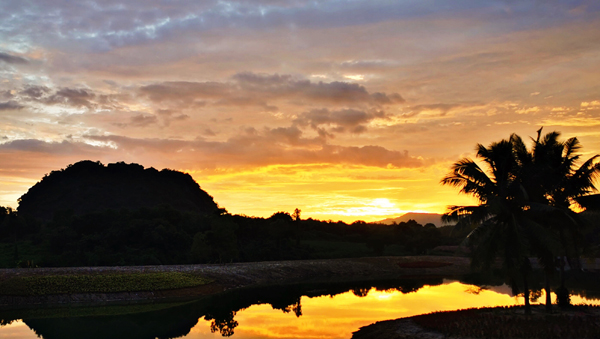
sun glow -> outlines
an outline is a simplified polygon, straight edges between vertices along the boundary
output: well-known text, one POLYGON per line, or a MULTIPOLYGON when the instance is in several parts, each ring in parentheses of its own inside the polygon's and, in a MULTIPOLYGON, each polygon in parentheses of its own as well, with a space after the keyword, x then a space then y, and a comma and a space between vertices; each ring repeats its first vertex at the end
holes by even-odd
POLYGON ((301 209, 303 218, 310 218, 350 222, 361 220, 369 222, 400 216, 408 212, 435 213, 443 213, 449 201, 458 205, 467 205, 474 204, 470 197, 458 194, 452 187, 439 186, 439 178, 443 176, 448 168, 444 166, 433 166, 415 169, 404 169, 324 164, 300 164, 296 165, 272 165, 241 169, 213 170, 205 169, 187 170, 202 187, 214 197, 215 201, 232 213, 267 217, 278 211, 291 212, 296 208, 301 209))

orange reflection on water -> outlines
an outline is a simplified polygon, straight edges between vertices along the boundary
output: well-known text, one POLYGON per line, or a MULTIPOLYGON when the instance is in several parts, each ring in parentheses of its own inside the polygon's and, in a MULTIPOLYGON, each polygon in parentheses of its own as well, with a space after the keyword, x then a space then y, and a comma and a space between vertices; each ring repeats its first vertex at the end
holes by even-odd
POLYGON ((13 339, 36 339, 39 337, 21 320, 16 320, 9 324, 4 326, 0 327, 0 338, 13 339))
MULTIPOLYGON (((298 319, 292 312, 288 313, 272 309, 270 305, 254 305, 237 313, 235 319, 239 324, 233 337, 241 339, 252 338, 351 338, 351 333, 362 327, 378 321, 416 315, 436 311, 489 306, 507 306, 522 303, 522 299, 518 299, 509 295, 510 288, 495 288, 498 292, 490 290, 482 290, 474 286, 453 282, 436 286, 426 286, 415 292, 404 294, 398 291, 378 291, 371 289, 366 297, 357 297, 351 291, 331 297, 326 296, 310 298, 302 297, 302 315, 298 319)), ((196 338, 221 337, 218 333, 210 334, 210 323, 201 319, 186 338, 196 338)))
MULTIPOLYGON (((511 296, 509 287, 505 286, 492 287, 489 291, 476 286, 447 281, 444 285, 426 286, 415 292, 404 294, 398 291, 378 291, 371 289, 365 297, 358 297, 352 291, 333 296, 309 297, 301 297, 302 316, 298 317, 292 312, 287 313, 274 309, 268 304, 254 305, 237 313, 234 318, 239 324, 234 330, 234 339, 294 338, 317 339, 349 339, 352 333, 362 327, 378 321, 393 319, 438 311, 491 306, 509 306, 523 303, 523 299, 511 296)), ((34 339, 38 336, 20 320, 0 328, 0 338, 21 339, 34 339)), ((221 333, 211 333, 210 326, 211 322, 201 318, 185 338, 206 339, 215 339, 222 338, 221 333)), ((600 300, 589 300, 572 294, 571 300, 574 305, 583 303, 600 305, 600 300)), ((538 303, 544 302, 545 298, 543 292, 538 299, 538 303)))

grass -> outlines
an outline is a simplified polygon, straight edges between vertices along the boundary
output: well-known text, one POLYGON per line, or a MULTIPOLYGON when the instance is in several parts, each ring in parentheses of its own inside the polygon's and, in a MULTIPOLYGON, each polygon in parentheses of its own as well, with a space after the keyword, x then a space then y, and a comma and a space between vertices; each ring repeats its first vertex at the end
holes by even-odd
POLYGON ((448 336, 453 336, 475 338, 567 338, 600 338, 598 307, 583 305, 575 306, 568 312, 560 312, 551 315, 543 314, 523 315, 523 307, 501 307, 481 309, 470 309, 455 311, 433 313, 412 317, 413 321, 424 328, 436 331, 448 336))
POLYGON ((17 276, 0 281, 0 295, 27 296, 35 296, 57 294, 88 293, 109 293, 166 290, 200 286, 210 283, 209 279, 196 275, 177 272, 160 272, 156 273, 99 274, 76 274, 41 276, 17 276))

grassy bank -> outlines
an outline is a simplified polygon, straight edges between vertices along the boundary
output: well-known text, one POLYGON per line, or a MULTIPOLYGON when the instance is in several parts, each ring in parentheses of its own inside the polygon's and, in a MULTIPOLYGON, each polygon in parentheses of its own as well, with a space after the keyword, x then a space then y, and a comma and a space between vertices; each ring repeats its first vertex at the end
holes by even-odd
POLYGON ((153 273, 132 273, 120 274, 116 273, 106 274, 80 274, 20 276, 16 276, 0 281, 0 295, 27 296, 35 296, 55 294, 94 293, 110 293, 144 291, 155 291, 194 287, 209 284, 211 280, 198 275, 176 272, 157 272, 153 273))
POLYGON ((442 333, 447 336, 478 338, 538 338, 542 339, 553 338, 600 338, 600 328, 597 323, 600 319, 600 308, 596 306, 578 305, 566 310, 561 310, 555 307, 555 314, 546 314, 541 306, 537 306, 533 315, 525 315, 522 306, 516 307, 502 307, 464 310, 432 313, 413 317, 414 322, 424 328, 442 333))

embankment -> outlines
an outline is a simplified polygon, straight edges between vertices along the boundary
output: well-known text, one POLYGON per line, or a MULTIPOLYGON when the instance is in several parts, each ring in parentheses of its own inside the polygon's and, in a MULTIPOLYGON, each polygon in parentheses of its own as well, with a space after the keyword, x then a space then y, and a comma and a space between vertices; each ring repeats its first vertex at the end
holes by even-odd
POLYGON ((461 257, 420 256, 416 257, 385 257, 315 260, 262 262, 201 265, 131 266, 119 267, 85 267, 63 268, 0 269, 0 281, 8 281, 16 277, 74 275, 123 274, 136 273, 177 272, 198 275, 211 280, 209 284, 188 288, 154 291, 133 289, 129 291, 114 293, 100 293, 93 291, 82 293, 35 295, 7 295, 0 291, 0 307, 26 307, 30 305, 71 304, 80 303, 138 301, 193 297, 217 293, 228 289, 262 285, 339 280, 367 280, 432 276, 448 277, 463 275, 469 273, 469 259, 461 257))

